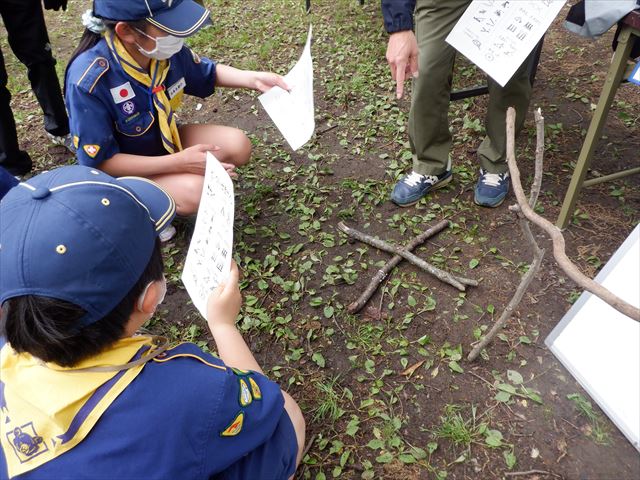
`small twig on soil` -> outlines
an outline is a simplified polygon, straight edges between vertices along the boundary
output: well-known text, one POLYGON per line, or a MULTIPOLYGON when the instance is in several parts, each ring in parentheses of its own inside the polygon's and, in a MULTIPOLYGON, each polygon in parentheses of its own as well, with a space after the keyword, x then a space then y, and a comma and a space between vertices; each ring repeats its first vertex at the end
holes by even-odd
POLYGON ((300 458, 302 459, 306 456, 313 444, 317 436, 315 433, 307 443, 307 445, 306 445, 302 455, 300 458))
POLYGON ((520 209, 525 217, 531 222, 543 230, 550 236, 553 243, 553 254, 557 263, 571 280, 584 289, 595 295, 615 309, 634 320, 640 322, 640 308, 635 307, 617 296, 601 285, 583 274, 573 262, 567 256, 565 250, 565 241, 561 230, 555 225, 535 213, 526 200, 521 184, 520 175, 515 157, 514 143, 515 119, 515 110, 510 107, 507 112, 507 159, 514 192, 520 209))
MULTIPOLYGON (((350 304, 347 308, 350 313, 356 313, 363 308, 387 276, 403 259, 400 255, 394 255, 381 269, 377 271, 367 287, 357 300, 350 304)), ((407 251, 411 251, 423 243, 429 238, 441 231, 449 225, 448 220, 443 220, 427 230, 415 238, 403 248, 407 251)))
POLYGON ((384 251, 398 255, 402 257, 411 263, 436 277, 445 283, 453 286, 461 291, 465 291, 467 285, 476 286, 477 282, 475 280, 465 279, 465 283, 455 276, 432 265, 400 247, 393 246, 386 242, 375 238, 369 235, 365 234, 347 226, 343 222, 339 222, 337 227, 349 236, 384 251))
POLYGON ((550 475, 559 478, 564 478, 560 475, 552 472, 541 470, 533 469, 533 470, 514 472, 504 472, 503 474, 508 477, 526 476, 529 475, 537 474, 550 475))
POLYGON ((351 464, 347 463, 343 466, 341 465, 337 462, 328 462, 323 465, 324 466, 331 467, 331 466, 335 467, 339 466, 343 469, 348 469, 353 470, 359 472, 363 472, 366 470, 365 469, 362 465, 358 464, 351 464))
POLYGON ((337 128, 338 124, 335 124, 322 130, 316 132, 316 136, 319 136, 324 134, 336 128, 337 128))
MULTIPOLYGON (((303 460, 311 448, 318 434, 314 434, 307 443, 300 458, 303 460)), ((306 466, 307 468, 306 464, 301 463, 301 467, 298 473, 299 477, 297 478, 303 478, 305 472, 306 466)))
POLYGON ((571 422, 562 417, 561 416, 561 420, 562 420, 575 429, 579 432, 582 433, 582 430, 571 422))
POLYGON ((479 379, 488 385, 492 388, 495 388, 494 385, 479 375, 471 371, 468 371, 468 373, 475 377, 479 379))
MULTIPOLYGON (((470 361, 475 361, 482 350, 488 345, 511 317, 541 266, 545 251, 539 247, 530 229, 529 224, 518 209, 519 224, 524 236, 535 254, 527 272, 523 277, 512 298, 492 328, 474 348, 466 358, 470 361)), ((542 181, 544 144, 544 119, 539 108, 535 113, 535 120, 537 131, 537 137, 534 181, 532 185, 528 205, 534 208, 540 191, 542 181)), ((515 140, 514 115, 511 119, 507 115, 507 156, 515 158, 515 140)))

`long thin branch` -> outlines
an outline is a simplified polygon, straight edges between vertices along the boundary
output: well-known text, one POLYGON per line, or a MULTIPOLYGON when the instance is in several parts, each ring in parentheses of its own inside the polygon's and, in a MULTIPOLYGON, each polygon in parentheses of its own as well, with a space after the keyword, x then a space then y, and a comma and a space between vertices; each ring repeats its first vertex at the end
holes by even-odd
MULTIPOLYGON (((513 312, 520 302, 524 294, 540 269, 545 251, 539 247, 530 229, 529 223, 523 216, 519 208, 515 205, 509 208, 515 211, 519 219, 519 224, 524 236, 535 254, 526 274, 522 278, 520 283, 514 295, 501 315, 491 329, 477 345, 472 350, 467 358, 470 362, 476 360, 481 351, 487 346, 504 326, 511 316, 513 312)), ((535 120, 537 132, 536 148, 535 171, 534 180, 531 188, 529 200, 529 205, 534 208, 541 188, 543 165, 544 143, 544 120, 539 109, 535 113, 535 120)), ((512 143, 512 148, 515 148, 512 143)))
POLYGON ((553 254, 558 264, 571 280, 584 289, 595 295, 620 312, 632 319, 640 322, 640 309, 626 302, 601 285, 583 274, 565 253, 565 243, 564 238, 559 228, 547 220, 541 217, 534 212, 527 201, 522 188, 520 176, 515 157, 515 110, 510 107, 507 112, 507 159, 514 192, 520 209, 526 218, 543 230, 550 236, 553 243, 553 254))
MULTIPOLYGON (((364 307, 381 283, 387 276, 404 258, 399 255, 394 255, 382 268, 378 270, 371 280, 369 284, 357 300, 351 303, 346 309, 351 313, 356 313, 364 307)), ((434 226, 428 229, 416 237, 408 244, 403 249, 407 251, 411 251, 423 243, 429 238, 440 232, 449 225, 448 220, 443 220, 434 226)))
POLYGON ((534 180, 531 189, 529 199, 529 204, 532 209, 535 208, 541 187, 543 171, 543 163, 545 142, 544 133, 544 118, 541 113, 541 109, 539 108, 534 112, 534 116, 536 127, 536 145, 534 169, 534 180))
POLYGON ((468 284, 469 285, 477 284, 476 280, 464 279, 468 282, 474 282, 472 283, 464 283, 454 276, 449 273, 438 268, 432 265, 400 247, 393 246, 386 242, 375 238, 369 235, 365 234, 347 226, 343 222, 339 222, 338 228, 345 233, 353 238, 382 250, 402 257, 411 263, 461 291, 465 291, 468 284))

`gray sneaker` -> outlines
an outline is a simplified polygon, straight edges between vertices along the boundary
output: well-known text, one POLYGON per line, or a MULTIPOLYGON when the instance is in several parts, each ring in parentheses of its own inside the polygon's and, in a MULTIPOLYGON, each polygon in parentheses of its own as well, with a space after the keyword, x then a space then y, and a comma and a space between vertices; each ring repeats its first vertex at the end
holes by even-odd
POLYGON ((56 136, 48 132, 46 132, 49 139, 51 143, 55 145, 59 145, 64 147, 71 153, 75 154, 77 149, 75 148, 71 134, 67 134, 66 136, 56 136))

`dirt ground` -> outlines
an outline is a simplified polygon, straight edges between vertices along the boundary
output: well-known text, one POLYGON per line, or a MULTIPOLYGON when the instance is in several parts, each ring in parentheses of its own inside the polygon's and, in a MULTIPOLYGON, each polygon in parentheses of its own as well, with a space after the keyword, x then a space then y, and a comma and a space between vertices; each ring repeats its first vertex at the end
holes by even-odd
MULTIPOLYGON (((378 2, 315 0, 310 15, 303 13, 302 2, 288 0, 206 1, 213 11, 214 25, 190 42, 198 53, 237 66, 286 72, 301 53, 309 20, 314 26, 316 136, 297 153, 289 149, 251 92, 226 90, 206 99, 188 99, 180 116, 182 122, 213 122, 245 129, 254 144, 253 160, 236 181, 235 257, 243 272, 244 306, 238 323, 263 369, 297 399, 306 413, 309 445, 298 478, 406 478, 471 479, 516 478, 629 479, 640 478, 639 454, 597 407, 580 400, 590 398, 543 344, 580 292, 553 261, 549 241, 541 231, 536 236, 547 251, 543 266, 506 328, 474 364, 463 360, 508 303, 532 256, 507 205, 516 202, 512 194, 497 210, 474 206, 472 196, 477 174, 475 151, 483 136, 484 96, 451 104, 450 116, 454 141, 454 182, 413 207, 399 210, 388 199, 395 179, 411 165, 406 129, 409 100, 396 101, 384 58, 386 43, 378 2), (443 268, 481 281, 463 294, 404 262, 391 274, 361 313, 350 316, 345 307, 357 298, 389 255, 347 239, 335 226, 341 222, 401 245, 443 218, 451 226, 416 250, 418 255, 443 268), (516 393, 505 399, 505 383, 516 393)), ((545 171, 538 212, 555 222, 611 57, 611 32, 593 43, 570 34, 561 27, 566 7, 546 36, 530 109, 540 107, 546 119, 545 171)), ((586 274, 594 277, 638 222, 640 202, 639 176, 584 189, 566 236, 568 254, 586 274)), ((215 352, 215 346, 179 279, 194 220, 177 220, 179 235, 164 248, 169 291, 161 312, 147 327, 176 341, 194 341, 215 352)), ((600 176, 639 164, 640 87, 627 85, 619 89, 590 173, 600 176)), ((62 148, 47 145, 38 108, 21 65, 9 52, 4 29, 0 29, 0 42, 11 77, 10 84, 21 143, 37 161, 37 171, 74 161, 62 148)), ((79 17, 88 2, 72 1, 66 13, 46 12, 60 74, 80 35, 79 17)), ((531 183, 535 133, 530 117, 517 147, 525 189, 531 183)), ((456 67, 455 88, 484 82, 482 74, 462 59, 456 67)))

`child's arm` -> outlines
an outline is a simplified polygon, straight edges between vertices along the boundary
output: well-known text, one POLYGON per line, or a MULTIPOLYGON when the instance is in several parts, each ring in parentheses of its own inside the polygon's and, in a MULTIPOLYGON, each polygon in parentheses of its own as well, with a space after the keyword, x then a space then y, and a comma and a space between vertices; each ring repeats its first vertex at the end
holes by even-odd
POLYGON ((179 152, 160 156, 146 156, 122 153, 118 153, 99 165, 100 169, 113 176, 124 176, 131 175, 147 177, 156 175, 182 173, 191 173, 204 175, 206 167, 206 151, 214 152, 220 148, 213 145, 195 145, 179 152))
POLYGON ((208 301, 207 320, 216 344, 220 358, 229 366, 245 370, 251 370, 262 373, 262 371, 235 325, 236 320, 240 310, 242 299, 238 285, 239 271, 236 263, 232 262, 230 276, 226 283, 221 285, 213 291, 208 301))
POLYGON ((261 92, 265 92, 276 85, 286 90, 290 90, 290 87, 287 85, 282 76, 274 73, 243 70, 240 70, 230 66, 221 64, 216 64, 216 85, 221 87, 242 88, 247 88, 257 90, 261 92))
MULTIPOLYGON (((236 320, 240 310, 242 299, 238 285, 239 271, 236 263, 232 261, 230 276, 226 283, 219 286, 210 296, 207 308, 207 321, 217 346, 219 355, 225 364, 244 370, 250 370, 262 373, 261 369, 235 325, 236 320)), ((301 409, 290 395, 281 390, 285 401, 284 408, 288 415, 294 428, 298 445, 296 467, 301 462, 305 439, 305 421, 301 409)))

